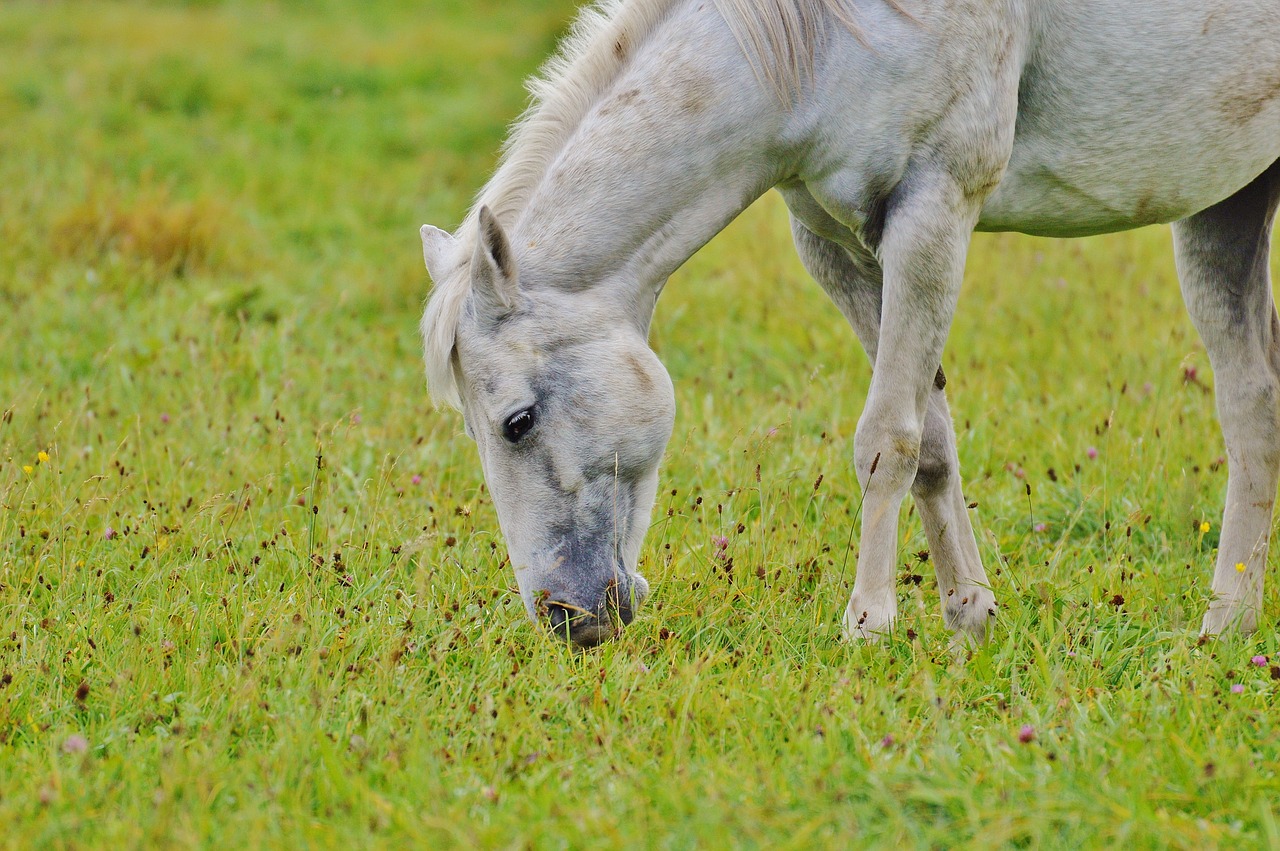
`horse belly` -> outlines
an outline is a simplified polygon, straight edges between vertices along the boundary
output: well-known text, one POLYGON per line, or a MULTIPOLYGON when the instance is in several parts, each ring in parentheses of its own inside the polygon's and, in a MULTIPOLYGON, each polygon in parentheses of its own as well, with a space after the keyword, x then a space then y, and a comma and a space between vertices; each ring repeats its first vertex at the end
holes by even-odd
POLYGON ((1077 236, 1121 230, 1183 218, 1227 198, 1280 158, 1280 18, 1267 0, 1204 3, 1199 0, 1140 0, 1122 5, 1071 1, 1049 4, 1056 10, 1041 19, 1021 82, 1014 144, 1006 173, 983 207, 978 230, 1013 230, 1048 236, 1077 236))

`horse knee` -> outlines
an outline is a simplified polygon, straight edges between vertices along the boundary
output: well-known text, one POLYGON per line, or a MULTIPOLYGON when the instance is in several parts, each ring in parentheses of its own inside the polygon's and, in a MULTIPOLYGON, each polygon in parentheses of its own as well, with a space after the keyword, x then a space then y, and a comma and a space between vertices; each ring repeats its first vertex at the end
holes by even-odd
POLYGON ((909 428, 884 428, 869 424, 865 416, 855 435, 854 447, 855 465, 860 482, 865 490, 873 488, 882 492, 898 491, 904 495, 917 473, 921 439, 919 433, 909 428))
POLYGON ((954 433, 942 388, 945 384, 945 378, 940 367, 935 382, 935 391, 931 396, 921 440, 917 471, 911 491, 918 497, 928 498, 947 490, 958 473, 954 444, 954 433))
POLYGON ((916 474, 911 491, 918 497, 930 497, 945 491, 950 485, 956 473, 956 466, 947 440, 934 429, 926 429, 921 444, 916 474))
POLYGON ((953 429, 943 389, 946 379, 939 367, 922 426, 884 417, 882 412, 865 411, 855 435, 855 460, 860 480, 867 485, 872 478, 904 492, 909 488, 918 496, 928 497, 948 489, 958 474, 953 429))

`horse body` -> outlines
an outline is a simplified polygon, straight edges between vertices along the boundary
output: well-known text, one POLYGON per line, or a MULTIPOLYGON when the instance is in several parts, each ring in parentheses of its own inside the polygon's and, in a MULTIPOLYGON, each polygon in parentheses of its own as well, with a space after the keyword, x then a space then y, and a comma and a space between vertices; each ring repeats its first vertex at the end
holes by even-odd
POLYGON ((1028 49, 1020 77, 1015 141, 1007 170, 983 207, 978 230, 1016 230, 1038 235, 1068 237, 1115 231, 1185 218, 1229 196, 1267 168, 1277 157, 1276 99, 1280 97, 1280 9, 1265 0, 1243 0, 1232 4, 1130 0, 1122 3, 1046 2, 1033 4, 1027 27, 1028 49))
POLYGON ((634 0, 609 7, 582 31, 513 138, 503 165, 456 236, 424 226, 424 256, 437 288, 423 321, 432 392, 459 405, 478 447, 527 608, 585 645, 610 636, 648 589, 635 568, 674 414, 670 381, 644 342, 654 305, 668 275, 758 196, 777 186, 792 211, 796 245, 806 266, 849 320, 876 368, 855 439, 854 463, 865 496, 858 573, 844 624, 850 635, 875 638, 893 625, 898 505, 909 489, 914 494, 937 567, 945 620, 963 638, 984 638, 995 610, 964 502, 940 362, 957 296, 969 235, 976 228, 1072 237, 1173 220, 1184 293, 1219 377, 1219 401, 1231 466, 1223 539, 1206 631, 1255 623, 1280 460, 1280 358, 1266 262, 1267 237, 1280 190, 1280 19, 1264 0, 1099 3, 1058 0, 969 0, 901 9, 873 0, 796 0, 794 7, 737 0, 634 0))
POLYGON ((1136 0, 1118 4, 1008 1, 1001 3, 946 4, 912 22, 886 9, 866 26, 870 52, 851 33, 840 34, 812 98, 820 157, 805 163, 799 181, 824 198, 834 213, 855 197, 854 209, 837 216, 849 231, 863 230, 857 211, 870 205, 863 188, 886 192, 899 182, 908 161, 943 140, 949 144, 987 137, 1000 147, 1012 142, 997 183, 983 203, 976 231, 1014 230, 1043 236, 1072 237, 1117 231, 1184 218, 1227 197, 1266 169, 1277 157, 1277 109, 1280 104, 1280 10, 1264 0, 1250 0, 1232 5, 1136 0), (967 88, 979 89, 985 112, 999 127, 958 127, 939 118, 967 88), (992 22, 984 27, 972 22, 985 12, 992 22))

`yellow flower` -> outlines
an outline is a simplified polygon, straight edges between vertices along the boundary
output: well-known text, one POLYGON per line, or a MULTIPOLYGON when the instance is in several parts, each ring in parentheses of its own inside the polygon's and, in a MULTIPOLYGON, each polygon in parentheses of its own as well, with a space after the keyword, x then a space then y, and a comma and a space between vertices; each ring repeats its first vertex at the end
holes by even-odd
POLYGON ((42 450, 37 455, 37 459, 38 463, 47 463, 50 461, 50 457, 48 453, 42 450))
POLYGON ((1209 521, 1203 521, 1200 525, 1200 533, 1205 534, 1209 532, 1211 527, 1209 521))
POLYGON ((1243 573, 1246 569, 1246 565, 1242 562, 1238 562, 1235 566, 1235 570, 1239 573, 1243 573))
POLYGON ((23 465, 22 469, 25 473, 29 475, 34 472, 34 467, 31 465, 23 465))

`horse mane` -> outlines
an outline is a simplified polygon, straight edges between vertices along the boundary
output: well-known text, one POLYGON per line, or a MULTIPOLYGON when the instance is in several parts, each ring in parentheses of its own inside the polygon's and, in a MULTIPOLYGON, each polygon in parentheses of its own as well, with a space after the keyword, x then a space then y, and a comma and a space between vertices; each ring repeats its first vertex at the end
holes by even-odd
MULTIPOLYGON (((474 249, 479 209, 487 205, 500 221, 511 221, 520 213, 550 163, 597 100, 619 76, 635 46, 645 42, 680 0, 599 0, 581 10, 557 52, 527 84, 531 104, 512 126, 497 168, 457 231, 461 256, 468 257, 474 249)), ((758 77, 786 101, 798 96, 813 63, 828 14, 858 35, 850 0, 713 0, 758 77)), ((454 344, 471 284, 469 274, 459 273, 437 282, 421 321, 428 383, 434 402, 460 408, 461 401, 453 369, 454 344)))

